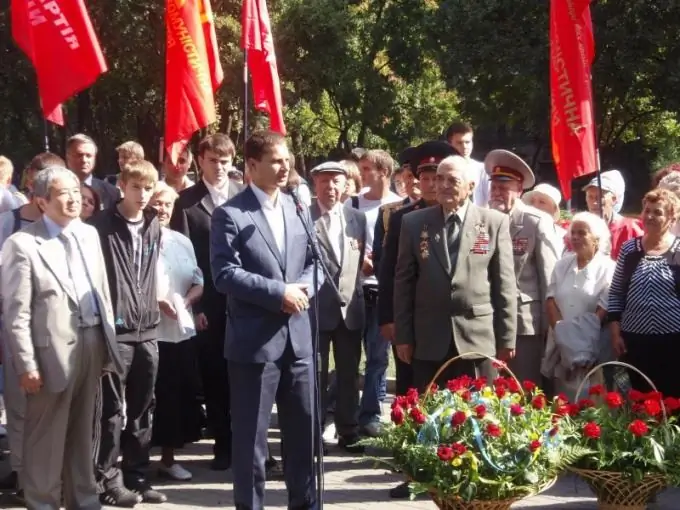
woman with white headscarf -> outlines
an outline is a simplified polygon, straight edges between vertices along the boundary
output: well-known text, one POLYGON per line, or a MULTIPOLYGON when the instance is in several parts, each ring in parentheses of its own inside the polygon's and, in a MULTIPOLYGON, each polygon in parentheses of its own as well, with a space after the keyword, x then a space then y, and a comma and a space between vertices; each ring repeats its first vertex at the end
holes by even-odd
POLYGON ((546 349, 541 369, 543 374, 554 382, 556 393, 565 393, 572 399, 587 370, 599 361, 608 357, 609 342, 602 342, 602 324, 606 316, 609 289, 616 263, 608 256, 610 239, 609 229, 603 219, 589 212, 582 212, 575 215, 569 228, 570 242, 573 252, 567 254, 556 263, 547 293, 546 310, 550 327, 546 349))
POLYGON ((612 249, 610 254, 612 259, 616 260, 623 244, 630 239, 640 236, 644 233, 641 222, 638 218, 628 218, 619 214, 623 206, 626 186, 622 174, 617 170, 610 170, 600 174, 602 192, 600 197, 599 185, 597 176, 592 179, 583 189, 586 195, 586 200, 589 212, 603 217, 610 229, 612 249))
POLYGON ((561 192, 557 188, 545 183, 540 183, 531 190, 526 192, 522 197, 522 201, 527 204, 548 214, 553 220, 555 239, 554 244, 557 248, 563 250, 558 253, 561 257, 566 245, 567 230, 559 224, 561 218, 560 209, 560 205, 562 198, 561 192))

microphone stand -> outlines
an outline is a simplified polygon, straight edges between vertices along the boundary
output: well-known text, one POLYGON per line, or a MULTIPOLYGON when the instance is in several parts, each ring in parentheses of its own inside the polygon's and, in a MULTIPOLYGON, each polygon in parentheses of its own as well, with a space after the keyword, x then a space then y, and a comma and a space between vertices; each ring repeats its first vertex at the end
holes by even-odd
POLYGON ((307 219, 312 217, 304 215, 305 208, 300 201, 295 189, 289 186, 287 190, 291 196, 296 206, 296 212, 304 228, 312 255, 314 268, 313 278, 314 300, 314 322, 313 343, 315 370, 314 390, 315 412, 311 418, 317 422, 312 424, 312 430, 317 429, 317 440, 312 449, 313 455, 312 461, 316 478, 316 502, 318 510, 323 510, 324 475, 323 428, 323 410, 321 406, 321 374, 322 366, 320 348, 319 325, 319 303, 318 296, 320 288, 317 269, 321 268, 325 276, 325 280, 329 285, 340 306, 345 306, 345 302, 342 298, 339 291, 324 262, 320 255, 316 239, 312 234, 312 228, 307 219), (316 451, 316 456, 314 459, 314 451, 316 451))

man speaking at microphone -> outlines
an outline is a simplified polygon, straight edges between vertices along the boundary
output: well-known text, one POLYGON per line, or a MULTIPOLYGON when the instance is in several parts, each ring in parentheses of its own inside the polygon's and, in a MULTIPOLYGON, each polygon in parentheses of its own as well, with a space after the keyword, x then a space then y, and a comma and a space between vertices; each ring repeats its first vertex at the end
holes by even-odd
MULTIPOLYGON (((307 208, 297 210, 294 198, 280 191, 287 181, 289 170, 289 152, 284 136, 269 130, 252 133, 245 145, 246 168, 252 180, 247 188, 214 211, 211 224, 211 265, 215 287, 227 296, 225 356, 228 362, 231 398, 232 422, 234 504, 237 509, 260 510, 264 508, 265 463, 267 456, 267 435, 272 407, 276 401, 284 451, 285 477, 291 509, 316 509, 313 458, 315 441, 313 348, 308 307, 313 294, 313 260, 303 222, 312 225, 307 208)), ((319 285, 324 281, 319 271, 319 285)))

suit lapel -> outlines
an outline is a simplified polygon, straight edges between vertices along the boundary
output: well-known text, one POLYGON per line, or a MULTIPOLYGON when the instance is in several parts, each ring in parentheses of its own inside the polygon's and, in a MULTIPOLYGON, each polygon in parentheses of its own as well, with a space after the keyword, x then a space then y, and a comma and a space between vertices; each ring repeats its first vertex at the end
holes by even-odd
POLYGON ((340 264, 350 260, 351 250, 352 248, 350 244, 352 239, 361 237, 356 221, 355 216, 352 214, 347 213, 345 206, 341 207, 342 212, 341 217, 343 222, 342 229, 343 235, 341 247, 342 251, 342 259, 340 264))
POLYGON ((314 211, 310 208, 310 212, 315 220, 314 220, 318 243, 325 249, 328 259, 340 266, 340 261, 338 261, 334 251, 332 248, 326 223, 323 218, 318 204, 314 203, 312 207, 314 211))
POLYGON ((54 238, 50 239, 48 232, 43 220, 41 219, 36 222, 36 242, 39 244, 37 250, 44 263, 53 274, 67 295, 72 299, 74 303, 79 304, 78 300, 72 285, 72 281, 65 258, 55 255, 59 253, 64 254, 65 252, 62 242, 59 238, 54 238))
POLYGON ((98 263, 98 248, 95 243, 91 243, 90 239, 81 232, 76 232, 76 236, 81 249, 85 265, 100 313, 102 315, 106 313, 106 307, 102 299, 101 289, 99 287, 99 282, 107 282, 106 274, 101 273, 105 270, 98 263))
POLYGON ((523 228, 523 216, 524 212, 520 205, 516 205, 510 213, 510 226, 509 224, 511 238, 514 238, 523 228))
POLYGON ((445 243, 445 237, 443 233, 444 221, 441 207, 432 207, 430 214, 431 219, 427 225, 427 239, 423 239, 423 233, 419 233, 420 239, 420 243, 429 241, 430 248, 436 258, 444 271, 449 274, 451 270, 451 266, 445 243))
POLYGON ((213 216, 212 215, 216 207, 209 192, 208 192, 206 188, 206 193, 200 201, 202 207, 209 216, 213 216))
POLYGON ((458 255, 456 267, 458 267, 469 255, 471 251, 478 233, 479 219, 479 213, 477 207, 470 203, 469 203, 465 218, 461 230, 458 255))
POLYGON ((267 245, 279 264, 282 270, 285 268, 281 254, 278 249, 272 232, 267 220, 257 198, 252 190, 249 187, 247 192, 252 202, 251 208, 248 213, 259 232, 267 245))
MULTIPOLYGON (((292 200, 287 194, 280 192, 279 195, 284 216, 285 234, 285 252, 284 271, 286 272, 293 267, 294 251, 297 247, 293 243, 294 239, 293 230, 294 221, 298 221, 296 207, 292 200)), ((303 252, 306 252, 307 243, 306 239, 303 247, 303 252)))

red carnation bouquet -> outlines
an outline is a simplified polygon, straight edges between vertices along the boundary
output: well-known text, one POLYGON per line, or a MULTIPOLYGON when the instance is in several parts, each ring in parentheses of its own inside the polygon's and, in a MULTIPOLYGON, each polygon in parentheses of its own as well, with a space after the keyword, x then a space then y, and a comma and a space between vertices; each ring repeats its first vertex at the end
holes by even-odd
POLYGON ((680 409, 680 399, 665 397, 657 391, 645 393, 632 389, 626 394, 606 391, 604 387, 598 385, 590 388, 588 394, 574 404, 568 404, 570 418, 579 431, 579 435, 572 436, 568 439, 592 451, 582 458, 576 466, 580 469, 602 472, 619 472, 633 482, 640 482, 648 475, 663 475, 670 485, 676 485, 680 480, 680 428, 676 425, 673 413, 680 409))
POLYGON ((392 459, 387 463, 410 478, 412 493, 429 492, 436 501, 511 501, 537 493, 553 482, 559 472, 577 460, 588 450, 575 444, 573 427, 566 408, 551 401, 533 382, 527 381, 521 384, 513 378, 499 377, 492 381, 464 376, 450 381, 442 389, 433 385, 427 393, 419 395, 414 388, 405 396, 397 397, 392 406, 391 423, 385 426, 380 437, 365 439, 362 443, 388 452, 392 459))

